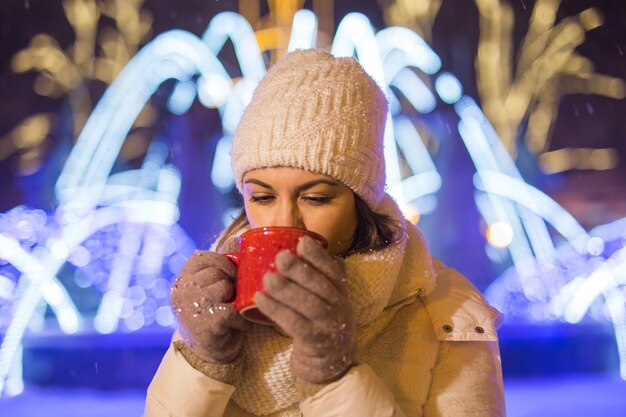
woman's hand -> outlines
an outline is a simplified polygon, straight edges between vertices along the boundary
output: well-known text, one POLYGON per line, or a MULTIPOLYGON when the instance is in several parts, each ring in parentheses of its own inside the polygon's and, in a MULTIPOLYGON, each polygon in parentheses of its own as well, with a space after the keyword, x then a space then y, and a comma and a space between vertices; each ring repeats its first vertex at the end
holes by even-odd
POLYGON ((297 378, 309 383, 320 383, 332 381, 342 376, 353 364, 356 348, 352 307, 348 297, 345 282, 345 272, 341 262, 327 252, 311 238, 303 236, 298 243, 296 256, 287 251, 280 252, 276 258, 276 265, 280 275, 269 272, 263 277, 266 294, 259 293, 255 294, 255 301, 261 312, 274 321, 280 328, 294 339, 294 344, 291 362, 292 371, 297 378))
POLYGON ((196 253, 190 257, 177 278, 171 290, 171 303, 180 325, 184 341, 196 356, 206 362, 216 364, 226 364, 235 360, 241 349, 243 341, 243 332, 250 326, 238 313, 232 303, 237 266, 224 256, 213 252, 205 251, 196 253))

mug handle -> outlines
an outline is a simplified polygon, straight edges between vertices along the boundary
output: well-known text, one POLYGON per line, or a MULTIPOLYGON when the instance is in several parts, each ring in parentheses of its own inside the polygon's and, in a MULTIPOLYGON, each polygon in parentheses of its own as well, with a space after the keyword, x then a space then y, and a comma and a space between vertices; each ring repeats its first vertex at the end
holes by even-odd
POLYGON ((228 253, 223 255, 225 256, 231 260, 231 261, 237 265, 239 265, 240 257, 240 253, 228 253))
MULTIPOLYGON (((239 265, 240 257, 240 253, 225 253, 227 254, 222 254, 226 257, 231 260, 234 264, 238 266, 239 265)), ((236 294, 235 297, 232 302, 232 303, 235 304, 236 294)))

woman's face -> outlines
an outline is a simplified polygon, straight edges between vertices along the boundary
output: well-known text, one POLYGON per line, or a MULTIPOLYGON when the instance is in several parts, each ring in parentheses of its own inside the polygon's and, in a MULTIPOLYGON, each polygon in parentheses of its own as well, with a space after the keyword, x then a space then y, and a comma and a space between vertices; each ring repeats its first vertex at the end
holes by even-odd
POLYGON ((350 246, 357 227, 357 220, 354 194, 350 188, 328 176, 309 172, 301 169, 281 167, 252 170, 246 173, 243 179, 243 193, 246 216, 252 228, 275 226, 294 227, 305 229, 320 234, 328 240, 330 253, 337 255, 345 253, 350 246))

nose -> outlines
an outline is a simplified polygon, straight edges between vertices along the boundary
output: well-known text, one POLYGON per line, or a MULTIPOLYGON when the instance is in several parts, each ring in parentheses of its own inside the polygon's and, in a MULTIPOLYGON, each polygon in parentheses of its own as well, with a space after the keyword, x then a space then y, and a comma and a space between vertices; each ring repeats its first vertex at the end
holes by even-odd
POLYGON ((274 218, 274 222, 273 226, 288 227, 292 227, 305 229, 305 226, 302 214, 296 202, 290 201, 283 201, 277 208, 274 218))

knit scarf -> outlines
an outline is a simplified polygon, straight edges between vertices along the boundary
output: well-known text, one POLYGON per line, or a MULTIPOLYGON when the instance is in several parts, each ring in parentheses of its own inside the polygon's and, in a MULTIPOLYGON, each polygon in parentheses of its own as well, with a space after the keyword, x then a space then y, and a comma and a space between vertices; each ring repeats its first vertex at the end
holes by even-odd
MULTIPOLYGON (((434 288, 435 280, 430 258, 421 234, 413 225, 407 225, 395 202, 387 196, 377 211, 391 216, 406 232, 404 238, 381 250, 355 254, 345 258, 348 292, 355 314, 358 351, 366 354, 369 345, 384 329, 400 307, 415 300, 418 294, 427 294, 434 288)), ((238 406, 256 416, 300 416, 298 402, 303 400, 290 369, 290 359, 292 351, 292 339, 273 327, 256 325, 247 332, 243 348, 244 361, 242 377, 237 383, 232 399, 238 406)))

